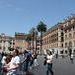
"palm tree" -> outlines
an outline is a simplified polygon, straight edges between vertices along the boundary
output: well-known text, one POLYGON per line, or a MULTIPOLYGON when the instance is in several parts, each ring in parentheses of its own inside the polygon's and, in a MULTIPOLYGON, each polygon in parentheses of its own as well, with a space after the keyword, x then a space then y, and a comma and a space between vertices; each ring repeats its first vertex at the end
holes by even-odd
POLYGON ((38 33, 39 31, 40 33, 40 47, 41 51, 40 52, 42 51, 42 38, 44 31, 45 33, 47 29, 47 25, 45 24, 41 21, 40 22, 37 26, 38 33))

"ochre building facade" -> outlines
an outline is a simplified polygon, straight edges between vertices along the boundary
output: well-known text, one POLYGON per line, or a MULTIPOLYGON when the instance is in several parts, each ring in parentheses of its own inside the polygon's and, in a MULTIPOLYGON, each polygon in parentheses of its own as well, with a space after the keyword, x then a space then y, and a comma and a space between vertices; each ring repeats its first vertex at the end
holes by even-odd
POLYGON ((42 41, 43 39, 43 47, 42 45, 43 49, 43 50, 50 49, 52 49, 56 51, 58 50, 59 54, 61 51, 65 51, 63 52, 67 51, 72 50, 73 53, 75 50, 75 17, 74 16, 65 21, 61 23, 59 23, 49 29, 48 30, 48 31, 44 33, 43 37, 42 41))

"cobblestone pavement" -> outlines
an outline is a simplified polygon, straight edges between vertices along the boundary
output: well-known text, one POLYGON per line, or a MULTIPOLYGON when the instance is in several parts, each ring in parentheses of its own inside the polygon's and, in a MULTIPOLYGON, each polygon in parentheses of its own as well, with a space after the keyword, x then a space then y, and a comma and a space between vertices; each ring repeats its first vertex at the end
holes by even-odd
MULTIPOLYGON (((53 64, 54 62, 53 67, 54 75, 75 75, 75 60, 74 58, 74 63, 72 64, 69 58, 70 57, 66 57, 64 58, 60 57, 57 59, 54 58, 54 60, 53 64)), ((43 56, 39 56, 38 58, 39 66, 34 68, 32 71, 34 74, 35 75, 46 75, 46 66, 43 65, 43 59, 44 61, 43 56)))
MULTIPOLYGON (((69 58, 70 57, 64 57, 66 58, 59 57, 58 59, 54 58, 53 67, 54 75, 75 75, 75 60, 74 58, 74 63, 72 64, 69 58)), ((29 71, 31 71, 33 75, 46 75, 46 66, 43 65, 44 57, 45 56, 38 56, 38 58, 39 66, 35 67, 31 70, 29 71)), ((26 75, 24 74, 19 74, 22 75, 26 75)), ((21 72, 20 71, 20 73, 21 73, 21 72)), ((1 75, 1 74, 0 73, 0 75, 1 75)))

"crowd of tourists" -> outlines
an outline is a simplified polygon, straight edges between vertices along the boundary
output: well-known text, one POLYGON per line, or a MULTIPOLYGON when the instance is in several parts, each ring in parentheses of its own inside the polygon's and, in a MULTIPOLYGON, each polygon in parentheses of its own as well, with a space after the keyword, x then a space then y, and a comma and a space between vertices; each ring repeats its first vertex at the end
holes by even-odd
POLYGON ((31 52, 31 51, 24 50, 24 52, 19 52, 19 50, 18 49, 14 49, 10 54, 1 53, 0 56, 0 69, 1 73, 0 74, 5 75, 30 75, 28 73, 30 72, 28 71, 34 67, 39 65, 37 61, 37 55, 39 55, 35 52, 31 52))
MULTIPOLYGON (((18 49, 14 49, 10 54, 1 53, 0 56, 0 73, 1 71, 0 75, 34 75, 30 73, 30 69, 31 70, 35 67, 39 65, 37 60, 37 56, 38 56, 37 52, 31 52, 30 50, 28 51, 29 50, 24 50, 24 52, 19 52, 19 50, 18 49)), ((52 69, 53 63, 53 59, 56 55, 56 60, 58 57, 58 51, 55 53, 51 51, 47 50, 47 53, 44 58, 45 58, 44 63, 44 65, 47 65, 47 68, 46 75, 50 75, 48 74, 51 73, 51 75, 54 75, 54 73, 52 69)), ((73 64, 73 56, 74 58, 73 53, 69 53, 68 55, 70 56, 70 59, 73 64)))

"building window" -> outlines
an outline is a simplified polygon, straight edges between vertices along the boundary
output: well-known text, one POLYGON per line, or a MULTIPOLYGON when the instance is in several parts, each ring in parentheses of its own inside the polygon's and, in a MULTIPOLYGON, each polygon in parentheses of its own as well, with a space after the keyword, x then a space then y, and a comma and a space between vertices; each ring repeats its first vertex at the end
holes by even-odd
POLYGON ((1 45, 0 48, 1 50, 1 45))
POLYGON ((65 33, 67 33, 67 30, 65 30, 65 33))
POLYGON ((65 49, 67 47, 67 43, 65 43, 65 49))
POLYGON ((62 38, 61 36, 61 42, 65 41, 64 40, 63 36, 62 38))
POLYGON ((3 47, 3 50, 5 50, 5 47, 3 47))
POLYGON ((68 29, 70 33, 71 29, 71 28, 68 29))
POLYGON ((75 39, 75 33, 74 31, 73 36, 75 39))
POLYGON ((61 32, 63 32, 63 29, 61 29, 61 32))
POLYGON ((6 42, 4 39, 4 44, 6 42))
POLYGON ((70 32, 69 34, 69 38, 72 38, 72 36, 70 32))
POLYGON ((69 45, 69 47, 72 47, 72 42, 70 40, 69 45))
POLYGON ((67 39, 67 35, 65 35, 65 39, 67 39))
POLYGON ((75 39, 74 41, 74 47, 75 45, 75 39))
POLYGON ((75 30, 75 26, 73 26, 73 30, 75 30))
POLYGON ((61 47, 63 47, 63 44, 61 44, 61 47))
POLYGON ((15 45, 15 43, 12 44, 15 45))
POLYGON ((62 31, 61 34, 62 37, 64 35, 62 31))

